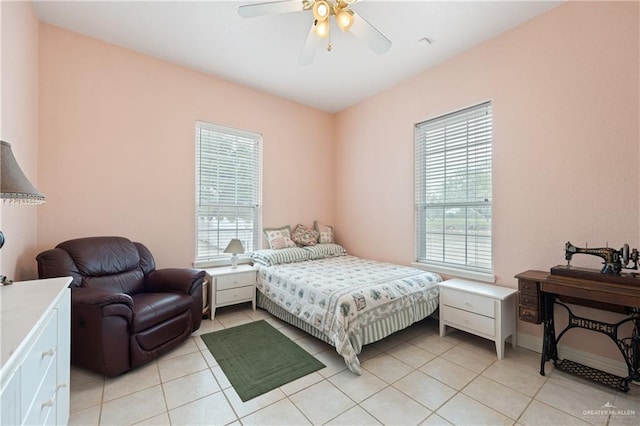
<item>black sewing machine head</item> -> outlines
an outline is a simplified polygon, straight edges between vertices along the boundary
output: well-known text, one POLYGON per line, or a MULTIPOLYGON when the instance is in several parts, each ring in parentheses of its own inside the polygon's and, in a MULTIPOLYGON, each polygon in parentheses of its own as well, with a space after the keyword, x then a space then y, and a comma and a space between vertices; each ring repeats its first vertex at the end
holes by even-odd
POLYGON ((574 254, 586 254, 601 257, 604 261, 604 265, 600 273, 607 274, 620 275, 622 269, 631 269, 638 270, 639 253, 637 249, 630 250, 629 245, 625 243, 619 251, 608 247, 596 248, 580 248, 575 246, 568 241, 565 246, 565 258, 567 261, 567 266, 570 267, 570 262, 574 254), (628 267, 630 261, 633 262, 633 266, 628 267))

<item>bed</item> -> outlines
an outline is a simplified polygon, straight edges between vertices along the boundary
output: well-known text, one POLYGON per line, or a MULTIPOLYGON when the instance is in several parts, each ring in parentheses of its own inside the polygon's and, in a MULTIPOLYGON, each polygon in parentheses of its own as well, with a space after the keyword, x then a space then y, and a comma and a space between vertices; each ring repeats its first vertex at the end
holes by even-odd
POLYGON ((301 247, 256 251, 252 256, 255 265, 258 269, 257 304, 279 318, 334 346, 350 370, 356 374, 361 373, 358 355, 364 345, 372 343, 427 317, 435 311, 438 305, 438 283, 442 280, 439 275, 414 268, 369 260, 347 255, 343 248, 336 244, 319 244, 312 247, 301 247))

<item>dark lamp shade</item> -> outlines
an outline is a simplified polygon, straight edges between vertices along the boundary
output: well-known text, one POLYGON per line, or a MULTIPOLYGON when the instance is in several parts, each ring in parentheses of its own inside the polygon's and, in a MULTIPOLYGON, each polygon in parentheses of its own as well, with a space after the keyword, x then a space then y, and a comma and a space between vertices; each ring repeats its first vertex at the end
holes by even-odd
POLYGON ((224 253, 238 254, 243 254, 244 252, 245 251, 241 241, 238 239, 232 239, 229 243, 224 251, 224 253))
POLYGON ((24 174, 18 164, 12 152, 10 144, 0 140, 0 198, 12 204, 41 204, 45 202, 45 196, 39 192, 35 188, 24 174))

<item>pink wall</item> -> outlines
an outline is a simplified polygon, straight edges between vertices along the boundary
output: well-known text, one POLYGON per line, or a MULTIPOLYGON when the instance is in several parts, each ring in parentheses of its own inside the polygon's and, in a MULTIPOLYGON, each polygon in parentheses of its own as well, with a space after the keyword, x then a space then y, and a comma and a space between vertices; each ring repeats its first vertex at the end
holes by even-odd
MULTIPOLYGON (((560 6, 473 49, 338 114, 336 120, 336 173, 340 186, 336 201, 336 225, 344 243, 353 254, 407 264, 413 260, 413 127, 415 123, 488 100, 494 103, 494 177, 493 181, 494 271, 499 284, 516 287, 515 274, 528 269, 545 269, 564 262, 564 243, 569 240, 582 247, 586 241, 593 247, 606 244, 618 248, 627 241, 633 247, 640 246, 639 179, 640 116, 639 97, 639 2, 571 2, 560 6)), ((539 335, 541 328, 520 322, 521 331, 539 335)), ((587 262, 584 255, 573 263, 587 262)))
MULTIPOLYGON (((336 225, 338 238, 353 254, 407 264, 413 260, 413 126, 417 122, 487 100, 494 101, 494 268, 500 285, 515 286, 514 274, 527 269, 545 269, 561 262, 564 242, 638 246, 640 241, 640 167, 638 2, 567 3, 366 101, 333 116, 41 23, 39 31, 30 7, 2 1, 2 138, 14 138, 14 149, 23 168, 49 200, 43 207, 2 208, 2 226, 10 242, 2 251, 3 273, 16 267, 16 279, 35 274, 34 254, 67 238, 105 234, 125 235, 148 244, 161 266, 188 266, 194 257, 194 124, 197 119, 259 132, 264 134, 264 226, 274 226, 321 219, 336 225), (6 66, 9 54, 22 56, 23 61, 6 66)), ((575 344, 595 353, 610 354, 590 338, 575 344)), ((539 327, 520 323, 520 331, 539 335, 539 327)))
POLYGON ((333 116, 329 114, 70 32, 45 24, 40 25, 40 149, 39 164, 41 189, 49 198, 38 217, 38 245, 42 250, 70 238, 95 235, 121 235, 146 244, 154 255, 159 266, 190 266, 195 257, 195 122, 199 120, 262 133, 264 140, 263 226, 295 225, 298 220, 310 225, 317 219, 333 223, 333 116))
MULTIPOLYGON (((38 39, 39 23, 31 4, 27 2, 4 2, 0 3, 1 11, 1 54, 2 58, 1 77, 1 139, 11 144, 13 153, 26 176, 39 189, 37 162, 38 144, 38 39)), ((16 280, 36 278, 32 265, 36 254, 37 214, 41 206, 5 206, 0 204, 1 217, 0 228, 4 233, 7 241, 0 252, 0 273, 16 280)))

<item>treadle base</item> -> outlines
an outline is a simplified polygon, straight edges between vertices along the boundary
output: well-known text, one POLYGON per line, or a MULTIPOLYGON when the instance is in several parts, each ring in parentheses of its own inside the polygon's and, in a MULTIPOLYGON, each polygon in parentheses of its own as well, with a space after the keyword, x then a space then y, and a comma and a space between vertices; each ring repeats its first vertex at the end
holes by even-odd
POLYGON ((586 366, 570 360, 564 359, 558 363, 554 363, 555 368, 562 371, 590 380, 611 388, 625 392, 629 391, 628 385, 623 378, 611 374, 591 367, 586 366))

